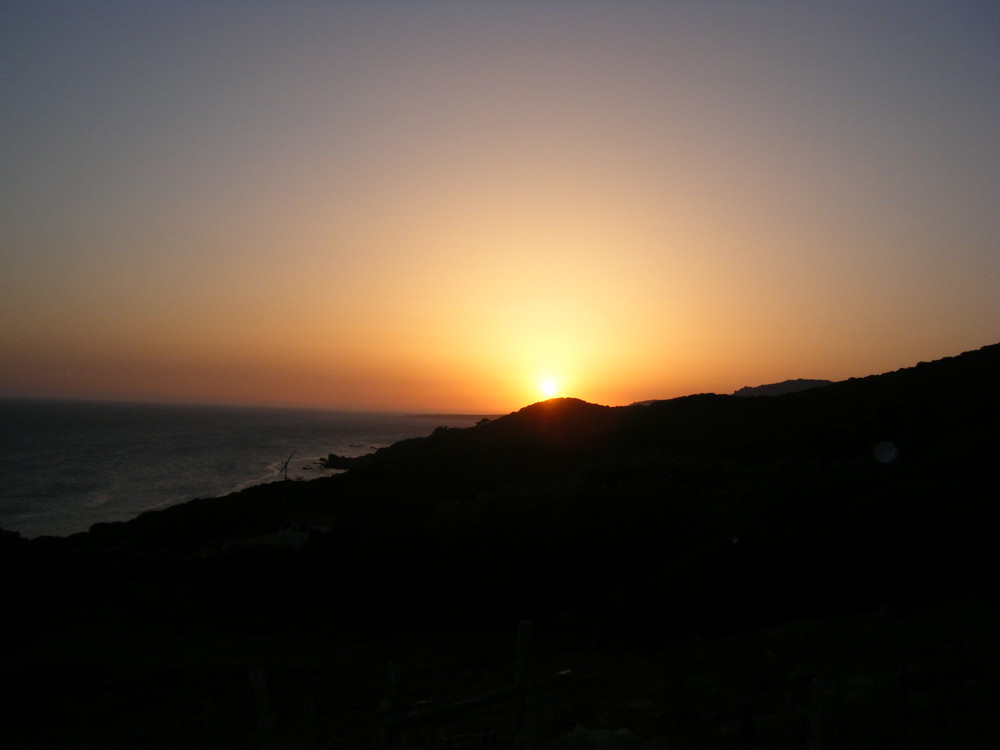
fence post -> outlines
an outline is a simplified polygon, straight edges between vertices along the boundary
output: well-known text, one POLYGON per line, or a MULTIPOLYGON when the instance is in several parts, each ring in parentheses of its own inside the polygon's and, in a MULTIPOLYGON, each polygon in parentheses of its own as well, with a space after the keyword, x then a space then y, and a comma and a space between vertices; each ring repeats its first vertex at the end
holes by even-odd
POLYGON ((318 747, 318 734, 317 719, 315 707, 315 699, 312 691, 306 691, 304 698, 303 707, 304 711, 305 741, 305 747, 309 750, 316 750, 318 747))
POLYGON ((843 686, 842 674, 838 671, 835 676, 835 686, 837 706, 837 728, 835 734, 836 742, 842 747, 850 747, 849 730, 850 724, 848 720, 845 702, 845 692, 843 686))
POLYGON ((825 718, 824 714, 825 686, 823 679, 815 676, 811 688, 811 702, 809 716, 809 737, 808 746, 809 750, 823 750, 824 740, 824 728, 825 718))
POLYGON ((518 706, 515 729, 515 735, 523 728, 526 708, 526 695, 523 689, 527 680, 528 666, 528 655, 530 647, 531 625, 530 621, 519 621, 514 670, 514 685, 521 691, 517 706, 518 706))
POLYGON ((516 647, 514 671, 514 684, 521 687, 527 678, 528 652, 530 647, 531 622, 527 621, 520 621, 518 628, 517 646, 516 647))
MULTIPOLYGON (((399 665, 394 662, 389 662, 388 669, 388 696, 383 702, 383 708, 386 718, 391 718, 397 713, 398 705, 398 693, 399 689, 398 680, 399 665)), ((387 724, 383 730, 380 744, 381 750, 388 750, 392 743, 394 735, 392 727, 387 724)))
POLYGON ((524 688, 527 680, 528 666, 528 655, 530 647, 531 622, 519 620, 513 672, 513 685, 518 691, 515 704, 516 708, 514 721, 513 734, 514 738, 513 747, 518 748, 523 747, 525 740, 524 733, 527 708, 527 696, 524 688))
POLYGON ((749 700, 744 702, 740 705, 740 722, 742 742, 744 750, 754 750, 756 744, 755 733, 755 708, 753 703, 749 700))
POLYGON ((903 664, 900 669, 901 716, 902 746, 904 750, 908 747, 909 731, 909 707, 906 664, 903 664))
POLYGON ((249 678, 253 689, 258 727, 259 744, 260 750, 270 750, 273 728, 276 717, 269 709, 264 675, 263 671, 250 671, 249 678))

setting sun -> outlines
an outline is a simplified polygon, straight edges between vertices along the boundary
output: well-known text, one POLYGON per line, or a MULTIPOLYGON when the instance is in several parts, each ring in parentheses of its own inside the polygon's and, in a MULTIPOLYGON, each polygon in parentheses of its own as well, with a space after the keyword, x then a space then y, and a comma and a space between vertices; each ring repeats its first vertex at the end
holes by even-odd
POLYGON ((543 395, 550 397, 554 396, 558 390, 558 384, 552 380, 545 380, 540 385, 540 389, 543 395))
POLYGON ((416 413, 502 414, 556 396, 615 406, 800 378, 846 379, 982 346, 1000 336, 999 192, 1000 55, 992 54, 999 18, 991 3, 949 3, 946 24, 930 3, 686 3, 291 3, 227 3, 24 3, 0 22, 0 165, 25 179, 0 179, 0 396, 266 405, 416 413))

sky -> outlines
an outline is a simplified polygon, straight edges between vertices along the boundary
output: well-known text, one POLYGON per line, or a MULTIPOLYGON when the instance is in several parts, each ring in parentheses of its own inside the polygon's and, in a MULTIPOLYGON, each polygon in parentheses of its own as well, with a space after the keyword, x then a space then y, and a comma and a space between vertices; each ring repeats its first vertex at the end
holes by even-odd
POLYGON ((892 370, 1000 342, 1000 5, 994 2, 771 2, 662 2, 218 1, 34 2, 0 4, 0 395, 313 406, 358 409, 506 412, 555 394, 608 404, 713 392, 799 377, 837 380, 892 370))

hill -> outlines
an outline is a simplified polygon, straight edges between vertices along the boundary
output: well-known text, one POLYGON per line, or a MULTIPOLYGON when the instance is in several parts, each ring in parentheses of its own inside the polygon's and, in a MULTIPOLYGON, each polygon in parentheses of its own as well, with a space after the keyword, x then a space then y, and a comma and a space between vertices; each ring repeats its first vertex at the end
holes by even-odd
POLYGON ((827 380, 805 379, 799 378, 778 383, 761 385, 753 387, 747 386, 736 390, 732 395, 739 396, 776 396, 831 384, 832 381, 827 380))
MULTIPOLYGON (((804 562, 850 550, 851 564, 811 570, 847 599, 878 598, 891 577, 937 578, 959 558, 978 570, 993 569, 984 534, 995 513, 979 489, 994 483, 1000 344, 937 362, 762 400, 702 394, 639 406, 607 407, 567 398, 544 401, 470 428, 439 428, 428 438, 406 440, 358 459, 341 459, 347 474, 306 482, 274 483, 218 499, 193 501, 123 523, 94 526, 90 533, 25 546, 82 555, 143 553, 211 557, 238 542, 275 532, 291 511, 328 514, 333 528, 310 542, 309 553, 333 567, 351 560, 364 587, 384 585, 384 566, 399 564, 403 579, 419 569, 444 589, 481 576, 499 587, 461 605, 464 612, 530 610, 544 601, 549 609, 579 605, 583 591, 565 589, 555 597, 534 574, 535 589, 520 587, 517 597, 504 587, 539 566, 560 582, 572 571, 586 581, 587 600, 632 587, 675 581, 680 564, 712 580, 738 536, 740 562, 724 575, 734 580, 757 576, 773 587, 765 611, 809 610, 810 602, 786 599, 787 588, 800 585, 804 562), (464 555, 462 567, 447 562, 464 555)), ((416 579, 392 604, 414 618, 421 611, 407 599, 441 610, 416 579)))
MULTIPOLYGON (((280 663, 290 640, 320 648, 331 636, 344 642, 391 644, 448 631, 456 649, 524 617, 592 656, 597 648, 656 650, 705 639, 720 645, 806 619, 836 634, 831 618, 859 617, 872 612, 907 613, 959 599, 971 601, 983 623, 1000 622, 983 597, 999 574, 994 539, 1000 516, 996 503, 1000 361, 1000 344, 932 363, 769 398, 701 395, 625 407, 606 407, 574 399, 551 399, 467 428, 439 428, 429 437, 404 441, 357 459, 342 459, 347 473, 308 482, 275 482, 222 498, 197 500, 64 539, 0 536, 1 575, 10 614, 3 622, 7 672, 26 686, 20 704, 62 674, 80 682, 47 700, 97 711, 93 680, 135 681, 135 695, 153 701, 178 664, 198 664, 199 681, 232 687, 229 672, 245 658, 280 663), (215 669, 197 661, 220 641, 243 644, 215 669), (325 520, 307 537, 277 533, 305 513, 325 520), (135 656, 150 643, 171 644, 171 663, 135 656)), ((853 653, 853 625, 838 645, 855 659, 880 659, 888 652, 853 653)), ((798 663, 821 657, 784 639, 783 645, 798 663)), ((919 654, 927 643, 899 635, 903 649, 919 654)), ((873 631, 885 638, 893 622, 880 620, 873 631)), ((50 746, 67 746, 67 736, 54 733, 50 746)), ((725 670, 735 664, 712 651, 725 670)))

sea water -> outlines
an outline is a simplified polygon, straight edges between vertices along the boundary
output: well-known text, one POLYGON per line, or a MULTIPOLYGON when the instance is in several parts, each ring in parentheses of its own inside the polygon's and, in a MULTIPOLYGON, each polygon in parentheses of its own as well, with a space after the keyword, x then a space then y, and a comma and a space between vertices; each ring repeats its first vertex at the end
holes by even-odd
POLYGON ((317 460, 331 453, 350 456, 361 455, 403 439, 428 435, 437 425, 468 427, 472 421, 450 417, 417 417, 400 414, 240 407, 0 399, 0 528, 18 532, 27 537, 65 535, 87 530, 94 523, 127 520, 143 512, 198 498, 215 497, 286 476, 290 479, 308 479, 336 472, 323 469, 317 460))

